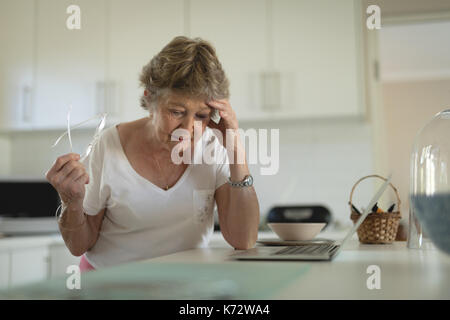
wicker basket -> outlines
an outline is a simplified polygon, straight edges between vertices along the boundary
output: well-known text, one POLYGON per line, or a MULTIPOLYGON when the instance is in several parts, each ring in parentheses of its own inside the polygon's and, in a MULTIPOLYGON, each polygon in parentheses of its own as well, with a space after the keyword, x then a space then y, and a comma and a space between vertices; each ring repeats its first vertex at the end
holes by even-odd
MULTIPOLYGON (((376 213, 370 213, 358 228, 357 232, 360 243, 371 244, 389 244, 395 241, 401 216, 400 211, 400 198, 397 190, 391 183, 390 185, 395 192, 398 201, 396 209, 399 211, 376 213)), ((378 175, 369 175, 358 180, 353 187, 351 191, 349 203, 351 212, 351 216, 350 217, 354 224, 357 222, 361 215, 353 209, 352 200, 353 193, 356 187, 362 180, 374 177, 382 179, 385 181, 388 180, 378 175)))

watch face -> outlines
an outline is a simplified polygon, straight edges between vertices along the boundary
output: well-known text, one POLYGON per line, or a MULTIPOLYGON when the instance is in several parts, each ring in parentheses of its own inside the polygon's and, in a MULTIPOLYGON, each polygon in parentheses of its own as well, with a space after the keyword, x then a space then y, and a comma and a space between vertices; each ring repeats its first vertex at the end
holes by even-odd
POLYGON ((250 174, 248 177, 248 185, 251 185, 249 186, 253 185, 253 178, 250 174))

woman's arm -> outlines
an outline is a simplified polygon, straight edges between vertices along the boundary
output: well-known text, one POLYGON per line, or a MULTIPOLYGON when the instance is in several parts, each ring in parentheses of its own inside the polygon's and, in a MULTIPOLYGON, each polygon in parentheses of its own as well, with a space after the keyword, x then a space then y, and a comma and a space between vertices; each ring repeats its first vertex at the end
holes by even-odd
POLYGON ((94 246, 97 240, 106 209, 101 210, 98 214, 94 216, 86 215, 80 205, 69 205, 63 212, 61 217, 58 222, 58 226, 66 245, 71 253, 75 256, 80 256, 94 246))
MULTIPOLYGON (((236 249, 248 249, 254 246, 257 240, 259 223, 260 216, 258 199, 253 186, 249 187, 232 187, 227 183, 216 190, 215 197, 218 209, 221 232, 228 243, 236 249)), ((245 151, 240 142, 238 135, 236 135, 235 146, 234 150, 228 150, 230 160, 233 156, 235 160, 230 166, 231 181, 242 181, 249 172, 248 167, 246 162, 245 151), (242 163, 237 163, 236 159, 243 159, 242 163)))
MULTIPOLYGON (((216 190, 215 199, 218 207, 219 221, 222 233, 224 237, 230 245, 237 249, 247 249, 253 247, 257 240, 259 221, 259 205, 256 193, 253 187, 232 187, 227 183, 216 190)), ((222 144, 226 148, 230 162, 230 177, 232 181, 242 181, 249 172, 246 160, 245 149, 242 144, 239 135, 239 127, 236 115, 230 104, 228 99, 207 101, 208 106, 218 110, 221 118, 220 122, 216 124, 210 120, 208 126, 221 131, 222 135, 222 144)))
POLYGON ((97 240, 101 224, 104 214, 105 209, 95 216, 91 217, 86 215, 83 210, 83 203, 85 195, 85 184, 89 184, 89 176, 86 171, 84 165, 79 161, 80 155, 73 153, 69 153, 57 158, 53 165, 46 173, 46 178, 57 191, 64 205, 62 210, 62 214, 58 221, 58 226, 65 242, 71 253, 76 256, 80 256, 94 245, 97 240))

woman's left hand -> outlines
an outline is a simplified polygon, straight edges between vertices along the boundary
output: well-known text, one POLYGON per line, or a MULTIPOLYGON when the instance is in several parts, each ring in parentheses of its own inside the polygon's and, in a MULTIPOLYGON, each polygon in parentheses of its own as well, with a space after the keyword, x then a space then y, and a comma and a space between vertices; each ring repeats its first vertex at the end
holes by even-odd
POLYGON ((224 99, 220 100, 215 100, 207 101, 206 104, 214 109, 217 109, 221 118, 218 125, 210 119, 208 126, 214 129, 217 129, 221 131, 223 139, 222 143, 226 147, 226 130, 228 129, 236 132, 239 127, 237 118, 235 113, 230 104, 228 99, 224 99))

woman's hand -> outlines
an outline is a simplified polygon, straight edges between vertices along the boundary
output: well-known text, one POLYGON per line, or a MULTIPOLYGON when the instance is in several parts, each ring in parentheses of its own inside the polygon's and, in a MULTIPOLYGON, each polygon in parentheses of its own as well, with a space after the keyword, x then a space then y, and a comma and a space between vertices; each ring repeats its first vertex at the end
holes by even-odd
POLYGON ((67 205, 71 204, 82 207, 85 194, 85 187, 84 185, 89 183, 89 177, 82 163, 78 161, 80 158, 79 154, 70 153, 65 155, 58 157, 54 164, 46 174, 46 178, 55 189, 56 189, 60 196, 62 201, 67 205))
POLYGON ((218 110, 219 114, 221 118, 218 125, 211 120, 209 121, 208 126, 212 128, 220 130, 222 134, 223 139, 222 143, 226 148, 226 131, 230 130, 236 133, 239 127, 238 122, 235 111, 232 108, 227 98, 226 99, 218 100, 207 101, 206 104, 211 107, 218 110))

